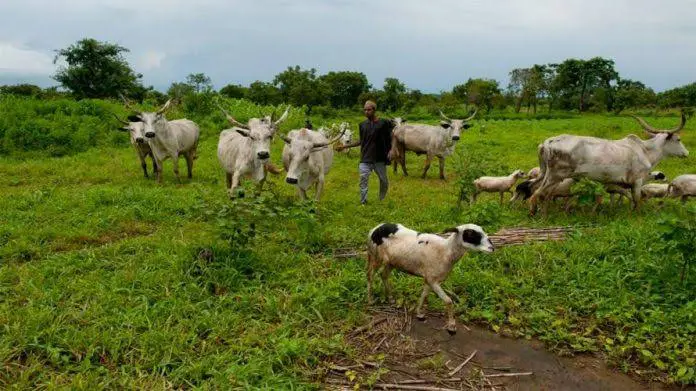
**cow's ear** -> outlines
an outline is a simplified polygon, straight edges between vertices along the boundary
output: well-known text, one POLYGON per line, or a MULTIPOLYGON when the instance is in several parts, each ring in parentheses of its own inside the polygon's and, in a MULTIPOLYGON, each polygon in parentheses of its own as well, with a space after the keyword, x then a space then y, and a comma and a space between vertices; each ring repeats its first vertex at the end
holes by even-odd
POLYGON ((402 119, 401 123, 402 121, 402 125, 403 123, 407 123, 409 121, 405 119, 402 119))
POLYGON ((128 117, 128 121, 131 122, 141 122, 142 120, 139 115, 131 115, 129 116, 128 117))
POLYGON ((237 132, 245 137, 250 137, 250 135, 249 131, 239 128, 235 128, 235 129, 237 132))
POLYGON ((468 129, 472 127, 474 125, 468 124, 464 124, 463 127, 464 129, 468 129))
POLYGON ((130 131, 130 128, 126 126, 121 126, 123 127, 119 127, 118 130, 121 131, 127 132, 130 131))
POLYGON ((451 127, 450 123, 449 123, 445 121, 441 121, 440 124, 440 126, 446 129, 449 129, 451 127))

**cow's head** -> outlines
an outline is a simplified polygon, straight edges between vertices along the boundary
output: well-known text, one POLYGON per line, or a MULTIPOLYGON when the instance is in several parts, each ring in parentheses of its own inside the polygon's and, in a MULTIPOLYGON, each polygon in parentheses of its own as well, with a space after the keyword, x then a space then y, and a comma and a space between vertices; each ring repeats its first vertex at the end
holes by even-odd
POLYGON ((241 135, 247 138, 251 143, 253 156, 262 161, 267 161, 270 157, 270 147, 272 139, 281 123, 288 118, 289 111, 289 106, 285 111, 281 117, 275 120, 275 112, 268 116, 261 118, 252 118, 248 120, 247 124, 241 123, 235 119, 223 108, 218 103, 218 106, 225 115, 228 121, 236 127, 232 128, 241 135))
POLYGON ((129 122, 138 122, 142 124, 142 131, 145 137, 151 139, 156 137, 157 131, 166 125, 167 121, 163 113, 171 107, 172 100, 170 99, 158 110, 155 112, 139 112, 128 117, 129 122))
POLYGON ((139 121, 135 122, 130 122, 122 119, 115 114, 113 112, 112 115, 123 125, 117 129, 121 131, 128 132, 131 136, 132 140, 134 140, 138 143, 141 144, 145 142, 145 139, 143 129, 143 123, 139 121))
POLYGON ((402 125, 406 123, 407 121, 407 120, 400 117, 396 117, 392 119, 391 120, 391 121, 394 127, 397 127, 402 125))
POLYGON ((484 252, 494 252, 494 247, 489 238, 482 228, 480 226, 473 224, 465 224, 454 228, 450 228, 444 231, 446 233, 454 233, 458 244, 468 249, 484 252))
MULTIPOLYGON (((309 130, 305 129, 301 129, 292 136, 282 136, 283 140, 286 144, 284 148, 283 154, 289 158, 289 162, 286 162, 287 166, 286 182, 290 184, 297 184, 301 176, 309 170, 308 164, 310 156, 313 152, 317 152, 326 148, 330 145, 340 140, 344 133, 344 131, 329 141, 314 141, 318 139, 312 136, 309 130)), ((320 138, 326 140, 325 136, 320 138)))
POLYGON ((649 135, 656 140, 661 142, 663 154, 669 156, 686 157, 689 155, 689 151, 684 146, 678 133, 684 128, 686 121, 685 113, 682 110, 680 124, 676 127, 672 129, 657 129, 652 127, 645 121, 642 118, 635 116, 634 117, 649 135))
POLYGON ((440 125, 445 129, 449 130, 453 141, 459 141, 462 130, 463 131, 473 126, 467 122, 474 118, 477 112, 476 111, 469 117, 465 119, 451 119, 446 116, 440 110, 440 115, 442 118, 440 125))

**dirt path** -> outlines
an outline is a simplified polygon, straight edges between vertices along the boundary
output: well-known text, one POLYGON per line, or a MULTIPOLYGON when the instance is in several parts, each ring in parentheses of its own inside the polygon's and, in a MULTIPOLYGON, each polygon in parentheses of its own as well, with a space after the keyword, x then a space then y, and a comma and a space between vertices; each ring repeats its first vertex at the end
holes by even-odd
POLYGON ((601 359, 590 356, 567 358, 559 357, 545 350, 541 342, 505 338, 484 329, 473 327, 467 331, 465 326, 458 325, 458 333, 451 337, 444 329, 444 319, 436 313, 430 313, 425 321, 419 321, 409 314, 395 309, 375 309, 375 315, 366 326, 356 329, 350 337, 356 351, 355 356, 332 359, 324 382, 328 389, 352 389, 358 383, 362 388, 428 390, 542 390, 590 391, 609 390, 666 390, 673 389, 657 383, 641 383, 624 374, 608 368, 601 359), (473 354, 471 360, 459 370, 455 369, 473 354))

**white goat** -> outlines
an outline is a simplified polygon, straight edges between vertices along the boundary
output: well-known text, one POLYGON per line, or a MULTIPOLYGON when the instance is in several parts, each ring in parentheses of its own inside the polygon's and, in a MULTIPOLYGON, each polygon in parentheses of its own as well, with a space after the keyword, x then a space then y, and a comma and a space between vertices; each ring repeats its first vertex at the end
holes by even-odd
POLYGON ((500 193, 500 203, 502 206, 504 193, 509 191, 512 195, 512 188, 519 178, 525 177, 524 171, 516 170, 511 174, 503 177, 496 177, 484 176, 473 181, 476 189, 472 197, 472 202, 475 202, 479 193, 484 192, 496 192, 500 193))
POLYGON ((416 317, 421 320, 426 319, 422 308, 431 289, 445 302, 448 318, 446 328, 450 334, 456 333, 456 323, 454 318, 452 300, 444 291, 440 285, 446 278, 458 260, 469 250, 492 252, 494 248, 487 235, 479 225, 466 224, 453 228, 449 228, 445 232, 455 233, 446 239, 435 234, 418 233, 399 224, 385 223, 375 227, 368 233, 368 265, 367 269, 368 287, 368 302, 372 303, 372 284, 374 273, 383 267, 381 274, 387 299, 392 302, 392 289, 388 280, 392 269, 402 270, 410 274, 423 277, 425 282, 416 310, 416 317))

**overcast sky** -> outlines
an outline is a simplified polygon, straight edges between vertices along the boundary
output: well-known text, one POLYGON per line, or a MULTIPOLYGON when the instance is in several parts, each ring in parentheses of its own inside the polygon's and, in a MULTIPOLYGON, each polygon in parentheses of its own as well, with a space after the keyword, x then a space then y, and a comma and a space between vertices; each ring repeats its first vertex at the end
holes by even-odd
POLYGON ((246 85, 256 80, 270 81, 275 75, 291 65, 317 69, 320 74, 331 71, 352 70, 364 72, 375 87, 381 87, 385 77, 397 77, 410 88, 431 92, 447 90, 471 77, 494 78, 506 86, 509 71, 514 68, 562 61, 570 57, 587 59, 596 56, 614 59, 620 76, 641 81, 658 91, 696 82, 696 0, 393 0, 295 0, 0 0, 0 84, 24 82, 48 86, 57 84, 50 77, 57 67, 52 63, 55 49, 63 48, 85 37, 117 43, 130 49, 127 58, 136 71, 144 74, 144 83, 165 91, 172 81, 183 81, 188 73, 204 72, 211 77, 217 89, 231 82, 246 85))

